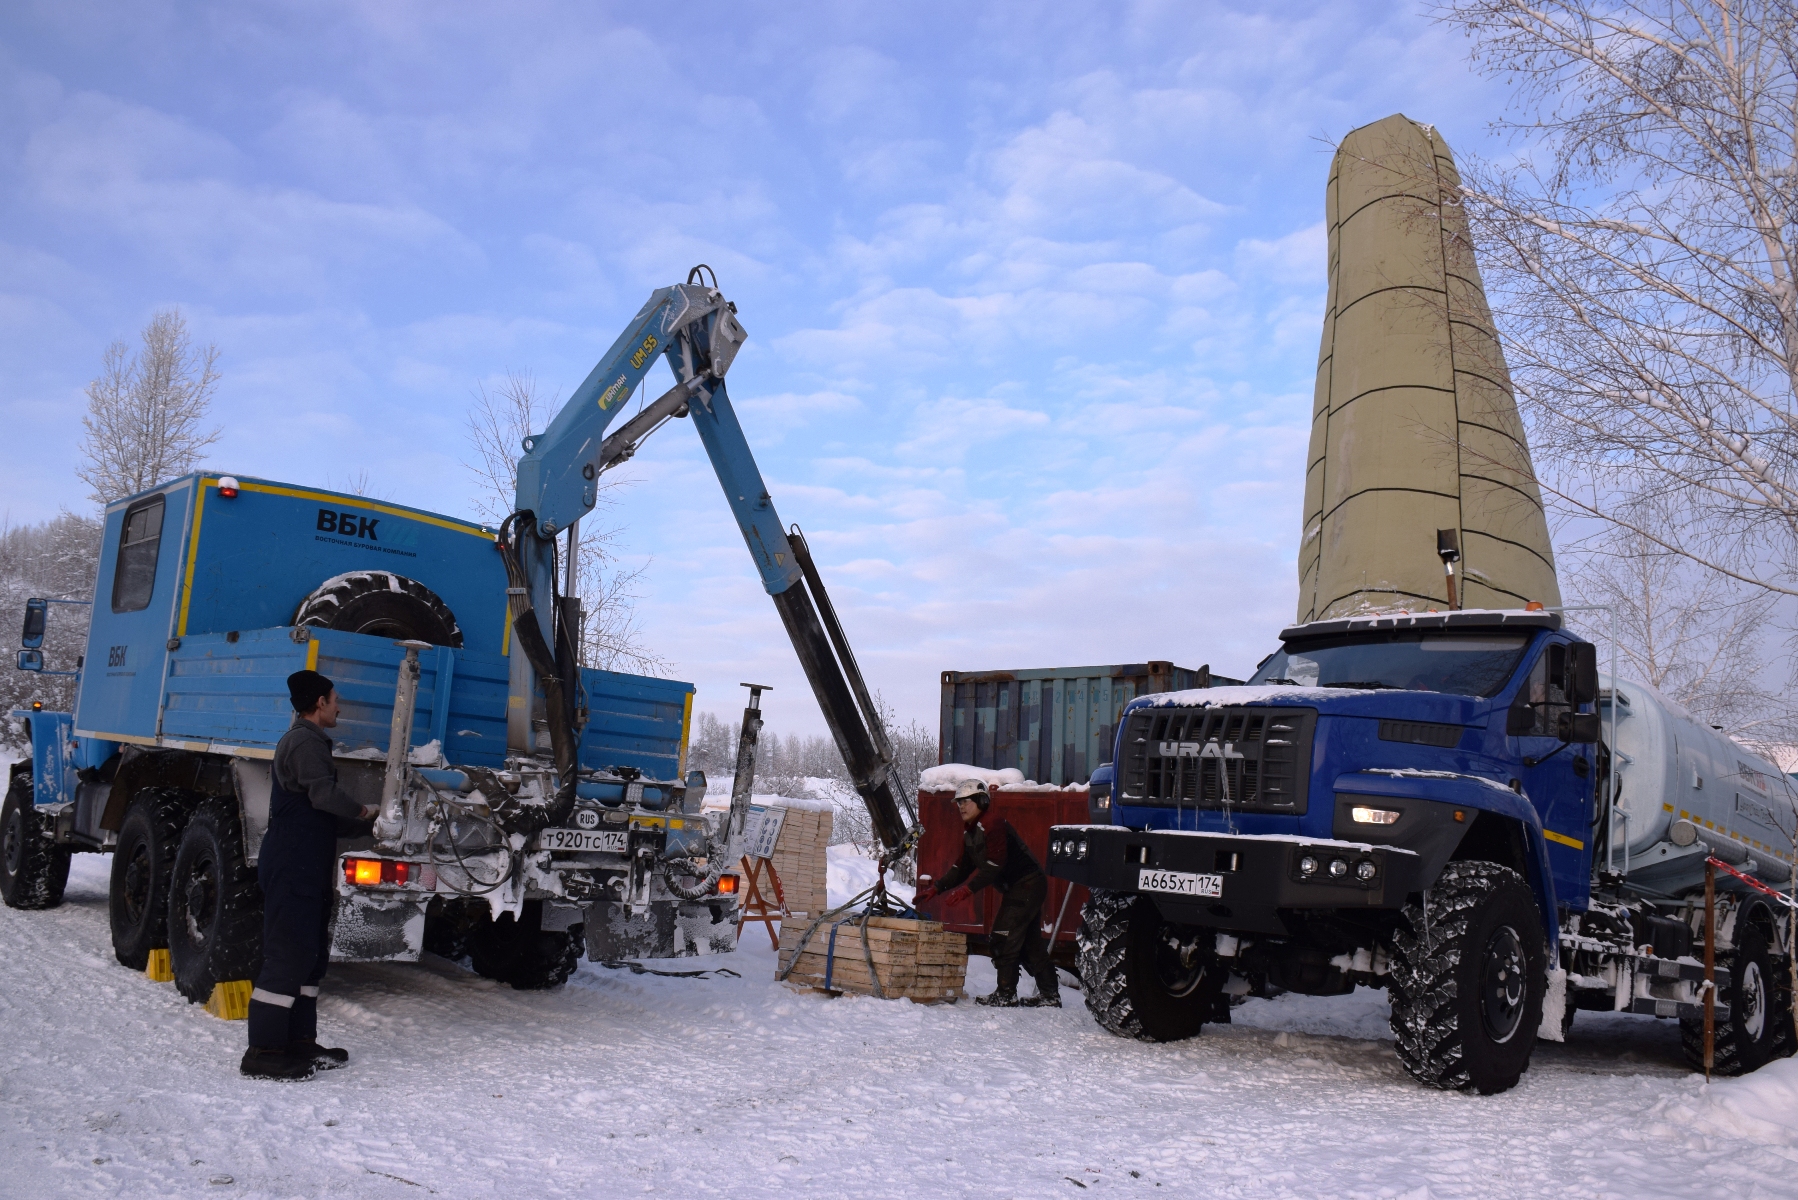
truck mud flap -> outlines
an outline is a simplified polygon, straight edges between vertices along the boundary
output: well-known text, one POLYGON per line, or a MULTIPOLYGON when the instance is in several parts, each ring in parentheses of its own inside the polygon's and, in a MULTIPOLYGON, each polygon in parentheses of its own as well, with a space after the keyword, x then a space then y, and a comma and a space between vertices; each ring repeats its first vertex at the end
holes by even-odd
POLYGON ((715 914, 712 905, 702 902, 685 903, 659 902, 627 912, 624 904, 601 900, 591 906, 584 926, 589 958, 601 963, 632 959, 658 959, 733 952, 736 944, 735 925, 722 908, 715 914))
POLYGON ((427 898, 416 898, 372 892, 344 895, 340 891, 332 943, 332 960, 341 962, 418 961, 423 947, 427 898))

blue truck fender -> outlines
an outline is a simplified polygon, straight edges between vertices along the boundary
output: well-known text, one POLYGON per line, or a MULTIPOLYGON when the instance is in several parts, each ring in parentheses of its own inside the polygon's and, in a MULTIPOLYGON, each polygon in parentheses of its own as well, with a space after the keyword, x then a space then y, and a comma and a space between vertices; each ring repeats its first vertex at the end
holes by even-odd
MULTIPOLYGON (((1528 797, 1495 780, 1481 776, 1439 771, 1371 768, 1339 775, 1332 786, 1336 796, 1365 796, 1374 801, 1380 799, 1426 801, 1489 814, 1516 824, 1523 832, 1526 845, 1526 878, 1535 896, 1552 961, 1558 961, 1558 908, 1540 816, 1528 797)), ((1453 854, 1446 852, 1440 862, 1427 864, 1433 877, 1453 854)), ((1357 833, 1364 840, 1380 840, 1377 835, 1357 833)))
POLYGON ((31 749, 29 758, 13 765, 12 776, 29 769, 33 780, 33 804, 40 806, 61 803, 72 798, 74 785, 71 754, 72 718, 71 714, 42 710, 14 710, 11 715, 24 722, 31 749))

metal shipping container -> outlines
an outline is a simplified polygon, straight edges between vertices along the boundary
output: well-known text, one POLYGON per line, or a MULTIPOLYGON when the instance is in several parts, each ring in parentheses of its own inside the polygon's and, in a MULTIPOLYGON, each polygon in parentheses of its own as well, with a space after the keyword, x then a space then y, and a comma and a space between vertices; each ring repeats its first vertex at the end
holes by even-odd
POLYGON ((983 672, 943 671, 939 763, 961 763, 989 769, 1017 768, 1027 779, 1060 785, 1088 782, 1094 769, 1111 760, 1116 723, 1125 705, 1139 695, 1237 684, 1242 681, 1212 675, 1207 665, 1193 671, 1162 660, 1133 664, 983 672))

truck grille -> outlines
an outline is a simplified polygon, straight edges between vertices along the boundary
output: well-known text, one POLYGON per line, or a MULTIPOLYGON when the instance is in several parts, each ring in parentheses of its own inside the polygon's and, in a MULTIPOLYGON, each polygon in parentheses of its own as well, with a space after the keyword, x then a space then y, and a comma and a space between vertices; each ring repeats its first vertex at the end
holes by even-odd
POLYGON ((1122 750, 1121 804, 1159 806, 1229 807, 1233 810, 1298 814, 1306 813, 1310 750, 1318 714, 1313 708, 1269 707, 1148 708, 1131 713, 1122 750))

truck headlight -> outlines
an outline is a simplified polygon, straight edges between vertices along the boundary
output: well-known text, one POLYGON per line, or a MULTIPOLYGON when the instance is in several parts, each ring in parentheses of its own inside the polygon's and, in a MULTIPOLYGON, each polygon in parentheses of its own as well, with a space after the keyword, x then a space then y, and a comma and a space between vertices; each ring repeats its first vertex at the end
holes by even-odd
POLYGON ((1356 823, 1376 825, 1392 825, 1402 816, 1401 811, 1363 806, 1356 806, 1351 809, 1352 820, 1356 823))
POLYGON ((1375 877, 1377 870, 1375 863, 1370 860, 1362 860, 1357 864, 1355 869, 1357 878, 1363 882, 1371 881, 1375 877))
POLYGON ((1317 859, 1309 854, 1299 860, 1299 870, 1302 875, 1307 876, 1315 875, 1320 867, 1317 859))
POLYGON ((1089 847, 1087 841, 1083 839, 1077 843, 1075 853, 1076 859, 1083 859, 1087 857, 1089 847))
POLYGON ((1055 840, 1050 843, 1050 852, 1052 856, 1060 856, 1063 852, 1063 843, 1059 840, 1055 840))
POLYGON ((1337 858, 1330 861, 1328 871, 1332 878, 1342 878, 1347 875, 1349 868, 1345 860, 1337 858))

